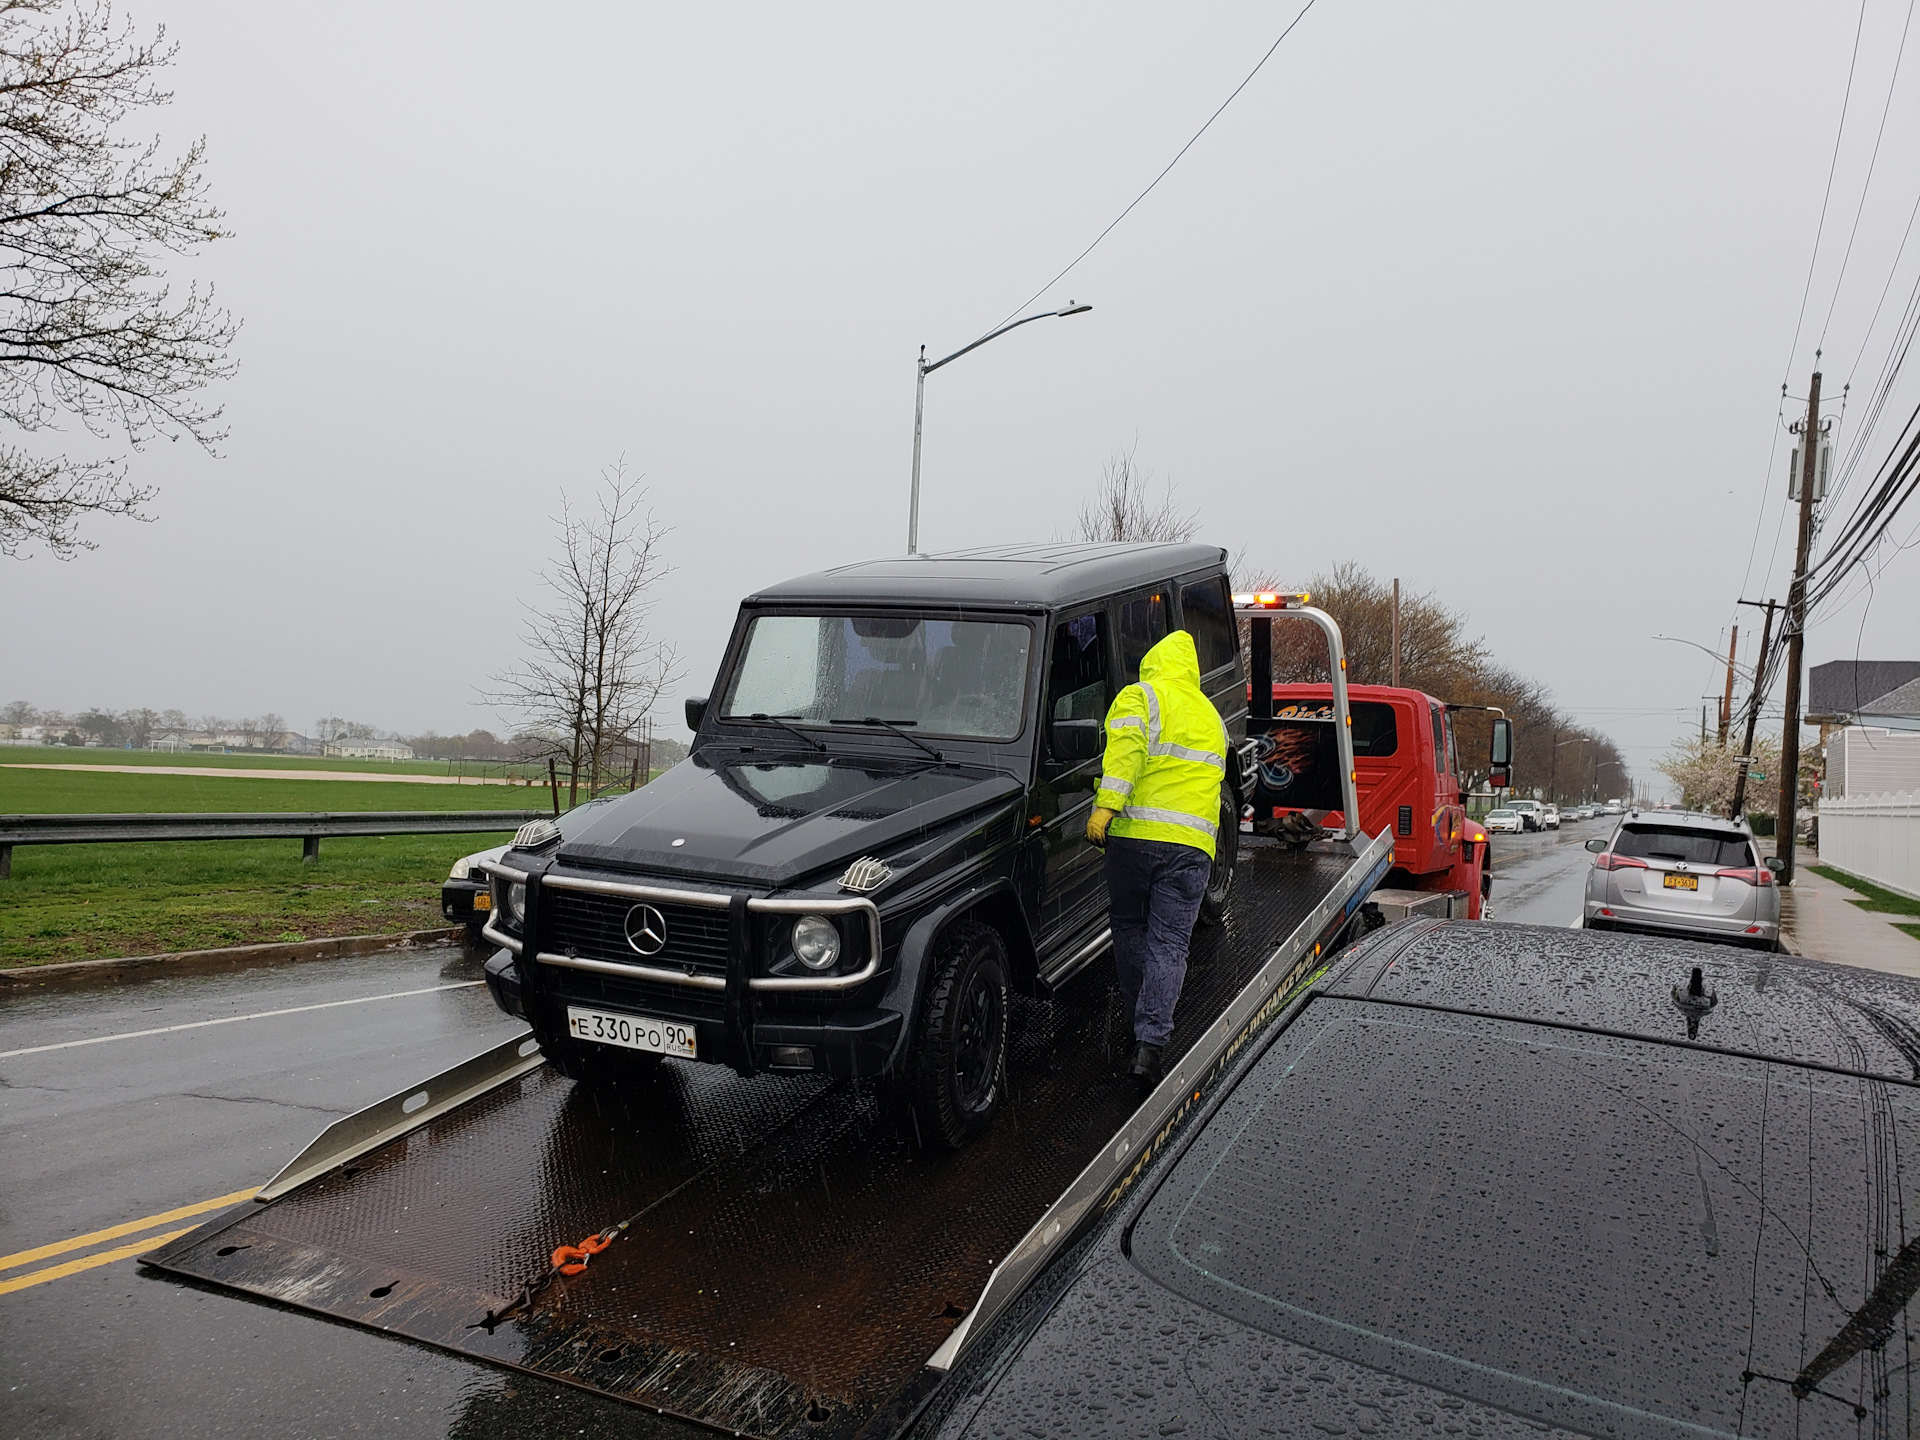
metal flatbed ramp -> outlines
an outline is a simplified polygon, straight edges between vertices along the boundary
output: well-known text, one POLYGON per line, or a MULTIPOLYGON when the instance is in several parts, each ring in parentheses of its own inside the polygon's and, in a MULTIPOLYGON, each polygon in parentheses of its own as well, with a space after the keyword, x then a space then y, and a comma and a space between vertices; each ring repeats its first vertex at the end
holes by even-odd
MULTIPOLYGON (((1104 964, 1079 977, 1056 1000, 1016 1002, 1008 1107, 987 1134, 960 1155, 922 1153, 866 1082, 738 1076, 721 1067, 668 1063, 652 1084, 617 1093, 580 1089, 548 1068, 531 1069, 268 1203, 241 1207, 143 1259, 160 1269, 602 1392, 728 1431, 753 1435, 852 1434, 878 1419, 979 1300, 991 1274, 1136 1113, 1137 1101, 1123 1073, 1131 1034, 1104 964), (482 1323, 548 1269, 551 1251, 631 1218, 631 1227, 580 1274, 554 1282, 495 1325, 482 1323)), ((1184 1051, 1259 982, 1269 984, 1326 934, 1383 859, 1358 860, 1343 854, 1244 851, 1228 924, 1197 934, 1174 1041, 1184 1051)))

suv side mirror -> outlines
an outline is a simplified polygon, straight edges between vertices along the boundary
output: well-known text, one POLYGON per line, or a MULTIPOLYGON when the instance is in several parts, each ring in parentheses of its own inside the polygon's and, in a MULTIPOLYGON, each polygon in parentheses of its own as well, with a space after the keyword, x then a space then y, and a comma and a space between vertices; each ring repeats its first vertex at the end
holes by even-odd
POLYGON ((1785 859, 1780 856, 1767 856, 1763 861, 1765 868, 1776 875, 1784 871, 1786 867, 1785 859))
POLYGON ((1105 735, 1103 721, 1090 719, 1076 720, 1055 720, 1050 726, 1050 748, 1055 758, 1066 763, 1075 764, 1100 758, 1104 751, 1105 735))
POLYGON ((1586 841, 1584 847, 1587 851, 1598 854, 1606 850, 1608 842, 1604 839, 1595 838, 1586 841))
POLYGON ((684 700, 684 715, 689 729, 697 733, 701 727, 710 697, 697 697, 684 700))

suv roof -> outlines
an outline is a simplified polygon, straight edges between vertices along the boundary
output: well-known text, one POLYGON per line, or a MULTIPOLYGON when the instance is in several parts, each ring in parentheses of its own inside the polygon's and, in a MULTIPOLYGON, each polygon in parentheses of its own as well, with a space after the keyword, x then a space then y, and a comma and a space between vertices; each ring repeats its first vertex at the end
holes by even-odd
POLYGON ((1189 543, 1049 543, 993 546, 857 562, 795 578, 755 592, 746 602, 845 601, 945 605, 985 603, 1053 608, 1225 564, 1227 553, 1222 547, 1189 543))
POLYGON ((1728 831, 1751 835, 1750 827, 1746 819, 1732 820, 1715 814, 1682 810, 1641 810, 1636 808, 1627 811, 1622 824, 1630 824, 1636 821, 1680 828, 1728 831))

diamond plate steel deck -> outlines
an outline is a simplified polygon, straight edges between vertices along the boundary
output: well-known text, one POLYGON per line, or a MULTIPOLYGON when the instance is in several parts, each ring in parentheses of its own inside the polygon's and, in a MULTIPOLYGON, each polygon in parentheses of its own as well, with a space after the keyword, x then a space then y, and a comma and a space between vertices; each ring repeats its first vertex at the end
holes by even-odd
MULTIPOLYGON (((145 1258, 157 1268, 540 1374, 733 1432, 767 1436, 854 1431, 915 1375, 979 1295, 992 1269, 1131 1115, 1137 1099, 1123 1072, 1131 1031, 1104 963, 1048 1001, 1016 1000, 1007 1107, 991 1129, 961 1155, 923 1153, 867 1082, 762 1076, 745 1081, 722 1067, 668 1062, 648 1086, 606 1092, 577 1087, 547 1068, 531 1073, 266 1205, 241 1207, 145 1258), (550 1251, 635 1215, 633 1227, 582 1274, 542 1290, 535 1304, 489 1329, 479 1323, 548 1267, 550 1251)), ((1226 924, 1196 935, 1169 1061, 1193 1041, 1352 866, 1349 856, 1246 851, 1226 924)))

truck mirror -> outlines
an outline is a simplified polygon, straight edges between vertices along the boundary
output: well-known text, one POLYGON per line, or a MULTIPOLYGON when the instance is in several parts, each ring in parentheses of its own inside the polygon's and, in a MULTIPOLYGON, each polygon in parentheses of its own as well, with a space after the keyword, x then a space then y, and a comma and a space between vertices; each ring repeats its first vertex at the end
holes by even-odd
POLYGON ((1492 724, 1490 754, 1490 765, 1497 770, 1506 771, 1512 764, 1513 736, 1511 720, 1504 717, 1493 717, 1492 724))
POLYGON ((697 697, 684 700, 684 714, 689 729, 697 733, 701 726, 709 701, 709 697, 697 697))
POLYGON ((1098 759, 1104 752, 1104 724, 1101 720, 1084 719, 1053 721, 1050 731, 1050 744, 1054 758, 1067 763, 1078 763, 1098 759))
POLYGON ((1585 849, 1590 852, 1598 854, 1606 850, 1608 842, 1600 837, 1585 841, 1585 849))

